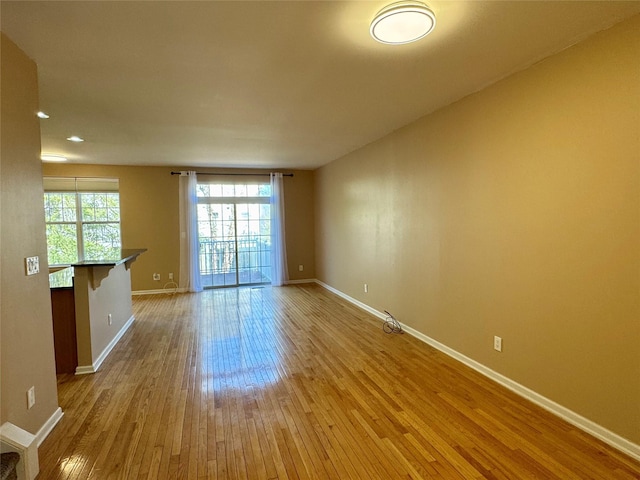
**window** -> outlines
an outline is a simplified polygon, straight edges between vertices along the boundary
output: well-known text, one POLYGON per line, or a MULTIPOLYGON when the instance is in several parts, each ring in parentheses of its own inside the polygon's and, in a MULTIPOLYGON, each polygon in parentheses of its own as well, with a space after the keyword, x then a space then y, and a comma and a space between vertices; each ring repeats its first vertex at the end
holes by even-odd
POLYGON ((45 177, 44 182, 45 193, 44 200, 49 265, 64 265, 87 259, 96 260, 111 257, 121 249, 119 196, 117 179, 89 178, 67 178, 45 177))
POLYGON ((232 198, 237 197, 246 198, 244 197, 260 198, 259 202, 264 202, 269 203, 269 199, 271 194, 271 186, 269 183, 249 184, 198 183, 197 190, 197 196, 200 198, 232 198))

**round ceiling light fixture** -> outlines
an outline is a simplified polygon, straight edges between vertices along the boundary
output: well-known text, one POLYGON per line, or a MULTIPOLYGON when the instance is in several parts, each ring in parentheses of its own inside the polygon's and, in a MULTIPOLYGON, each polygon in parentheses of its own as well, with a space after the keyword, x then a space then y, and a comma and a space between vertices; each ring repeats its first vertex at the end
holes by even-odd
POLYGON ((380 10, 371 23, 370 28, 370 32, 373 38, 381 43, 390 44, 404 44, 413 42, 422 38, 431 32, 435 26, 436 21, 434 13, 423 3, 410 1, 401 1, 389 5, 380 10))

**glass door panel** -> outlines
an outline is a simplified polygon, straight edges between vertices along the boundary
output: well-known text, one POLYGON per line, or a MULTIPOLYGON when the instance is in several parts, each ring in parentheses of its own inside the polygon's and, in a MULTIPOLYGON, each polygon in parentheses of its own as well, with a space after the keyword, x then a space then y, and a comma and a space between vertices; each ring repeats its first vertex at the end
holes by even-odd
POLYGON ((199 255, 201 279, 203 287, 219 287, 267 283, 271 282, 271 253, 269 192, 252 185, 199 185, 199 202, 197 211, 200 251, 199 255), (255 190, 264 198, 247 196, 255 190))
POLYGON ((238 284, 237 274, 235 222, 235 204, 221 204, 209 203, 198 205, 198 229, 200 249, 200 270, 203 287, 211 287, 232 286, 238 284))
POLYGON ((248 203, 244 204, 237 204, 237 229, 239 284, 245 284, 265 283, 270 282, 270 232, 269 209, 264 209, 265 204, 248 203))

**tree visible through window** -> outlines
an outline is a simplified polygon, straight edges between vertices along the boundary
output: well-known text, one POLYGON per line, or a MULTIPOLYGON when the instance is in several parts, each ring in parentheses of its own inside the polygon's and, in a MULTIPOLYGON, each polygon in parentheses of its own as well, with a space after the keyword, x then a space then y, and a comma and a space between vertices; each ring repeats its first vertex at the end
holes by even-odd
POLYGON ((119 193, 111 191, 96 191, 92 192, 82 191, 46 191, 44 195, 45 214, 49 265, 64 265, 87 259, 99 260, 112 257, 119 252, 121 247, 119 193))

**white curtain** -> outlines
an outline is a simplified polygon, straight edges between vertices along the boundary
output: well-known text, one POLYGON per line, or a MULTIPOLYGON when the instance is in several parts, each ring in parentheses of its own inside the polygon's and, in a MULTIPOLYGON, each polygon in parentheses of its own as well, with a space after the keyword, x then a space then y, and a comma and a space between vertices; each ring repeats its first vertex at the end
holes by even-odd
POLYGON ((271 181, 271 196, 270 200, 271 210, 271 254, 272 286, 282 286, 288 279, 288 275, 285 238, 284 211, 284 201, 283 178, 282 173, 271 173, 270 177, 271 181))
POLYGON ((202 291, 199 267, 199 246, 197 226, 197 183, 196 172, 192 171, 180 173, 179 194, 180 226, 181 237, 180 238, 180 288, 190 292, 198 292, 202 291))

